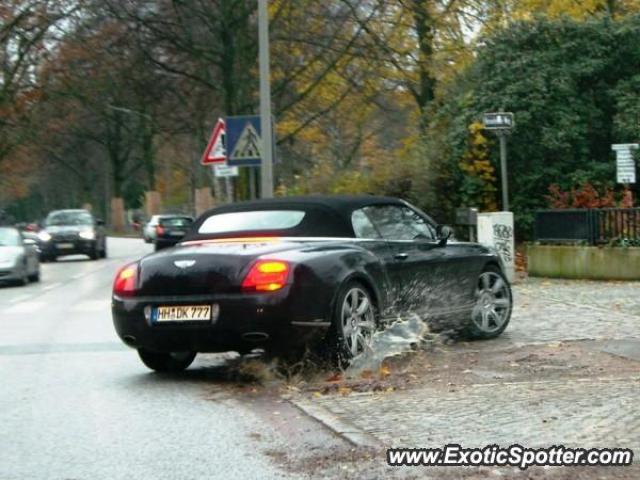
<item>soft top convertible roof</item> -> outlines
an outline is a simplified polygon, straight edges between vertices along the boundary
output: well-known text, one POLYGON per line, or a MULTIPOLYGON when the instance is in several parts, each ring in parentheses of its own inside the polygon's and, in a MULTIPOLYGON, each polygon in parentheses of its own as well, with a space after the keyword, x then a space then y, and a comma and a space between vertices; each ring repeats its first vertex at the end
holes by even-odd
POLYGON ((395 198, 379 196, 345 196, 341 195, 331 196, 311 195, 313 196, 296 196, 234 203, 217 207, 206 212, 198 218, 194 224, 192 231, 185 240, 249 236, 257 234, 266 235, 313 237, 355 237, 351 221, 351 215, 353 211, 367 206, 378 205, 407 205, 403 201, 395 198), (236 212, 257 211, 262 210, 297 210, 304 211, 306 215, 300 224, 290 229, 270 231, 254 231, 208 234, 199 234, 198 230, 204 221, 213 215, 236 212))

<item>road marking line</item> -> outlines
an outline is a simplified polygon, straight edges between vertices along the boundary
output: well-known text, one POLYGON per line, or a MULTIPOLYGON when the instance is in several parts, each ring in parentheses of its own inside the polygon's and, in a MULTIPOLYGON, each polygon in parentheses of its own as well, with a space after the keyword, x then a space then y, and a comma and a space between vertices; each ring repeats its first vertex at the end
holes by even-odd
POLYGON ((10 307, 3 311, 3 313, 7 314, 19 314, 32 313, 46 307, 47 303, 45 302, 31 302, 29 303, 16 304, 10 307))
POLYGON ((107 311, 110 306, 110 300, 89 300, 85 301, 73 306, 70 310, 74 312, 94 312, 107 311))
POLYGON ((14 304, 18 303, 31 298, 33 296, 31 295, 26 294, 17 297, 9 301, 9 303, 14 304))

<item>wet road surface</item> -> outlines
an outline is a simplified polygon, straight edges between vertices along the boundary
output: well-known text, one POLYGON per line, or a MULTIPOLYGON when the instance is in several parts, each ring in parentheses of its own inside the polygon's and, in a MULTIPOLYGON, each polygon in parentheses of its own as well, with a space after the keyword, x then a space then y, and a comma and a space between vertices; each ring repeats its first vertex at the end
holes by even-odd
MULTIPOLYGON (((79 256, 42 265, 42 281, 25 287, 0 287, 0 479, 95 479, 286 478, 290 477, 265 453, 265 445, 272 449, 288 450, 287 437, 296 442, 296 435, 306 435, 313 426, 296 415, 296 432, 288 432, 269 418, 275 407, 265 400, 253 405, 227 385, 213 381, 216 360, 205 356, 183 375, 170 377, 153 374, 141 364, 134 351, 123 346, 113 331, 109 307, 112 279, 118 267, 151 251, 141 240, 109 238, 109 259, 94 262, 79 256)), ((309 438, 331 443, 331 436, 320 428, 315 436, 310 432, 309 438)))

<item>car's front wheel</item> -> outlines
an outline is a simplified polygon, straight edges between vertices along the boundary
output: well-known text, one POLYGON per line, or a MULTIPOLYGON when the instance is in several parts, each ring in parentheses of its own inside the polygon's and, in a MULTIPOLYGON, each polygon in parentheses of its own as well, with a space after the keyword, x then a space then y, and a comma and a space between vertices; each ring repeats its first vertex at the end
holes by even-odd
POLYGON ((477 282, 475 292, 475 303, 471 315, 468 331, 469 337, 479 339, 488 339, 497 337, 505 330, 510 320, 513 305, 511 288, 508 281, 500 269, 489 265, 480 275, 477 282))
POLYGON ((158 372, 179 372, 184 370, 190 366, 196 357, 196 352, 172 352, 168 353, 162 352, 154 352, 143 349, 138 349, 138 353, 141 360, 148 368, 158 372))
POLYGON ((327 337, 328 346, 331 353, 332 362, 342 368, 349 365, 352 359, 370 347, 377 323, 376 318, 376 310, 373 298, 369 291, 361 282, 351 281, 342 287, 338 295, 330 330, 327 337))

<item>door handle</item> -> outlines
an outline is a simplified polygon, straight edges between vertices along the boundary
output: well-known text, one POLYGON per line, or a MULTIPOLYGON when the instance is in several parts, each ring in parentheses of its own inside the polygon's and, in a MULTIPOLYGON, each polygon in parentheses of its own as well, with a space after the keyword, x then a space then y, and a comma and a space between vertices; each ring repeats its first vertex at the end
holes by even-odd
POLYGON ((405 260, 407 259, 409 255, 406 253, 398 253, 394 255, 394 258, 398 260, 405 260))

